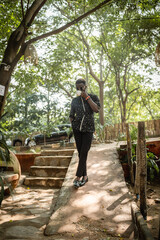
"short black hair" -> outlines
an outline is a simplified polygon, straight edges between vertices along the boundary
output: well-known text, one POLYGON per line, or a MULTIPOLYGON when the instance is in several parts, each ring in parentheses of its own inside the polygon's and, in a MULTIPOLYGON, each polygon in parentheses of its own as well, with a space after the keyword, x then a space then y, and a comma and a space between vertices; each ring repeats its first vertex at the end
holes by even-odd
POLYGON ((81 78, 77 80, 76 79, 76 84, 81 84, 82 82, 85 86, 86 84, 86 80, 82 78, 81 78))

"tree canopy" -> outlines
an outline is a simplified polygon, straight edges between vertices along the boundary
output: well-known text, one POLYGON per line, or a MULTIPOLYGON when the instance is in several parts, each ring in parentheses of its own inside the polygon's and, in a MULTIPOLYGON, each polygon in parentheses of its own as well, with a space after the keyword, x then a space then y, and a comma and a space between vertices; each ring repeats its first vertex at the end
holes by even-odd
POLYGON ((1 106, 1 116, 5 105, 5 111, 8 112, 8 122, 6 123, 6 116, 3 121, 6 129, 13 129, 14 125, 20 129, 25 128, 28 132, 39 126, 49 125, 55 123, 68 121, 69 104, 72 98, 75 94, 74 83, 76 78, 80 76, 84 77, 88 83, 88 91, 94 92, 99 96, 101 103, 100 121, 101 125, 137 120, 155 119, 160 117, 159 107, 159 89, 155 89, 152 85, 153 74, 159 74, 159 68, 155 66, 154 60, 156 47, 159 42, 160 19, 159 15, 160 9, 160 0, 148 1, 144 0, 108 1, 77 0, 73 1, 65 0, 58 1, 43 0, 17 1, 19 0, 0 2, 0 20, 1 24, 0 31, 0 57, 1 61, 0 72, 0 84, 6 87, 5 96, 0 96, 1 106), (23 64, 24 60, 28 65, 23 64), (53 97, 60 96, 59 99, 53 97), (56 95, 58 91, 60 95, 56 95))

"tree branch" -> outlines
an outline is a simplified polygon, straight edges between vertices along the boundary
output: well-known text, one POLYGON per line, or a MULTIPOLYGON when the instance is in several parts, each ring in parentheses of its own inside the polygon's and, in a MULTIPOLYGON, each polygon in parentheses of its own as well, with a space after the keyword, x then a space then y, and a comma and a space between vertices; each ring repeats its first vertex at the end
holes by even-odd
POLYGON ((138 87, 132 90, 133 91, 128 92, 128 96, 129 95, 140 88, 141 87, 138 87))
POLYGON ((148 106, 147 108, 147 104, 145 104, 145 103, 142 97, 143 106, 144 105, 145 106, 150 115, 151 115, 152 119, 154 119, 154 117, 152 113, 151 108, 150 110, 148 106))
POLYGON ((82 32, 80 28, 79 27, 79 31, 82 38, 82 40, 87 49, 87 62, 91 76, 100 84, 100 80, 95 74, 93 71, 92 67, 90 63, 90 49, 89 45, 82 32))
POLYGON ((28 0, 27 3, 27 11, 29 7, 30 0, 28 0))
POLYGON ((136 96, 133 102, 132 102, 128 110, 128 115, 126 120, 128 120, 131 113, 130 111, 134 104, 136 103, 137 98, 136 96))
POLYGON ((49 32, 41 35, 29 40, 27 43, 28 44, 30 44, 34 42, 48 37, 54 35, 58 34, 65 30, 71 26, 77 23, 91 14, 97 10, 101 8, 108 3, 112 2, 114 0, 105 0, 94 8, 83 14, 77 18, 70 22, 59 28, 49 32))
POLYGON ((124 87, 125 92, 127 92, 126 87, 127 76, 126 78, 128 66, 127 64, 125 67, 123 78, 124 83, 123 81, 124 87))
POLYGON ((21 0, 21 4, 22 14, 24 25, 25 26, 24 13, 23 0, 21 0))
POLYGON ((42 6, 44 5, 47 0, 35 0, 31 6, 26 13, 23 20, 22 21, 18 28, 13 32, 12 33, 8 41, 7 48, 6 48, 2 62, 9 64, 13 63, 13 65, 12 69, 16 64, 17 62, 24 53, 25 49, 27 45, 24 42, 28 33, 27 30, 28 26, 29 27, 42 6), (20 46, 21 48, 19 52, 19 50, 20 46), (25 22, 25 27, 24 25, 25 22), (27 25, 27 29, 26 27, 27 25), (18 51, 18 55, 17 53, 18 51))
POLYGON ((69 93, 71 92, 68 92, 64 85, 59 82, 57 82, 58 86, 63 90, 65 91, 67 95, 71 98, 73 98, 73 96, 69 93))

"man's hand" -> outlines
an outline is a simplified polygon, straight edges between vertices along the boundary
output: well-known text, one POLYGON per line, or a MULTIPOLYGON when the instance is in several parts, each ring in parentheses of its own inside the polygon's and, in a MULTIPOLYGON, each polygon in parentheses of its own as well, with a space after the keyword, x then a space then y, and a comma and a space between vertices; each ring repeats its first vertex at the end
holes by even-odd
POLYGON ((88 95, 86 91, 85 85, 82 89, 81 96, 86 99, 88 95))

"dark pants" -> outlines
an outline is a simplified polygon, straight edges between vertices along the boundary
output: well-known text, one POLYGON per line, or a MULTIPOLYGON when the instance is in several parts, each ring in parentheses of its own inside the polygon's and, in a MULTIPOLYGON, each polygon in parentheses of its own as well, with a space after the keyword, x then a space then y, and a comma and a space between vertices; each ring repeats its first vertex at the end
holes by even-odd
POLYGON ((86 164, 88 152, 91 146, 92 139, 93 137, 93 133, 91 132, 87 132, 73 131, 74 133, 74 135, 79 156, 79 162, 76 174, 77 177, 86 176, 87 176, 87 169, 86 164))

